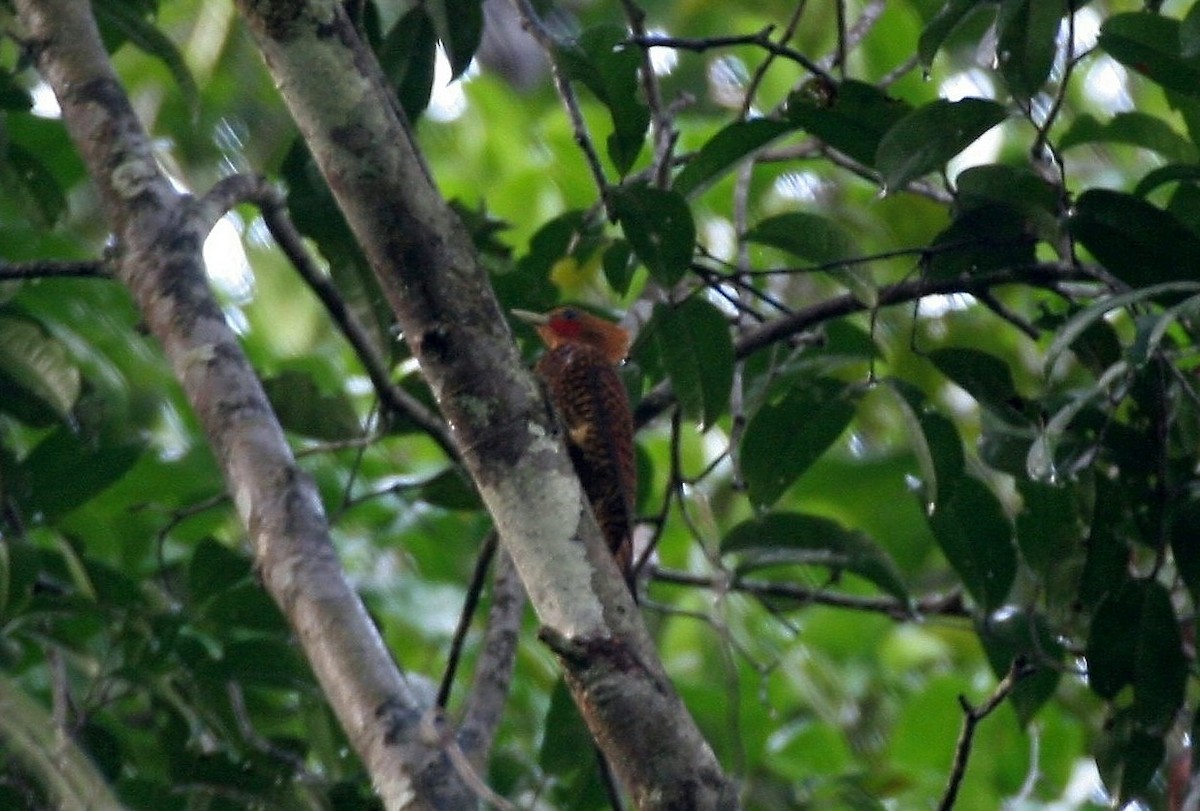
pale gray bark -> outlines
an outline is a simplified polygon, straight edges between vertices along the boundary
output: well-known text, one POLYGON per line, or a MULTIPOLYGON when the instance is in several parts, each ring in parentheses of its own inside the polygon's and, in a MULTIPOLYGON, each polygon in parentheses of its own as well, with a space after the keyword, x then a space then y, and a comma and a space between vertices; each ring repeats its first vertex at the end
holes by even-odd
POLYGON ((422 734, 423 705, 395 665, 356 594, 348 586, 330 540, 327 522, 314 483, 297 465, 259 381, 212 296, 205 277, 201 248, 212 219, 211 207, 175 190, 156 162, 150 144, 107 58, 86 0, 18 0, 17 7, 25 38, 41 73, 57 94, 65 123, 86 164, 116 238, 116 275, 132 292, 147 326, 162 346, 210 441, 236 508, 254 546, 256 566, 264 585, 288 618, 329 701, 389 808, 460 809, 474 804, 474 795, 460 779, 440 746, 422 734))
POLYGON ((504 318, 462 223, 437 193, 412 132, 384 82, 376 62, 335 0, 238 0, 289 109, 384 290, 460 449, 461 457, 478 488, 543 625, 542 637, 559 655, 575 698, 602 750, 640 808, 700 809, 736 806, 735 792, 669 681, 596 526, 539 390, 520 361, 504 318))

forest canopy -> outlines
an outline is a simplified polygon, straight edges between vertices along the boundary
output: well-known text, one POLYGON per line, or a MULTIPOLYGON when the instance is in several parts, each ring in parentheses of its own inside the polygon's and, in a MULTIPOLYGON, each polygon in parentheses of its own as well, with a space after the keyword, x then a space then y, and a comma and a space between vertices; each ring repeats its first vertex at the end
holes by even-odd
POLYGON ((667 795, 723 808, 1194 808, 1200 797, 1194 762, 1196 597, 1200 594, 1200 405, 1193 350, 1200 294, 1200 2, 1108 0, 533 1, 3 0, 0 48, 0 809, 535 808, 670 807, 667 795), (568 302, 634 334, 621 374, 637 429, 636 607, 610 565, 531 369, 543 345, 512 310, 545 311, 568 302))

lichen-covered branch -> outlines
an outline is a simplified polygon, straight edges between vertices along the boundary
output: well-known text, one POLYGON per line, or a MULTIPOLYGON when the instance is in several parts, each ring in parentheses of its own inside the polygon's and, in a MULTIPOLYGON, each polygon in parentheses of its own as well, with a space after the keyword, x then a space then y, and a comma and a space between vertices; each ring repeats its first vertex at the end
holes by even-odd
POLYGON ((43 77, 56 93, 67 128, 86 165, 116 238, 115 275, 131 290, 147 325, 162 347, 208 437, 237 510, 254 547, 256 565, 263 584, 286 614, 328 699, 389 808, 464 808, 474 795, 458 780, 443 751, 419 739, 422 706, 390 657, 356 594, 349 588, 330 541, 327 522, 314 484, 296 463, 260 383, 213 298, 204 273, 201 248, 212 218, 203 205, 174 189, 153 156, 150 143, 112 69, 97 32, 90 4, 81 0, 17 0, 25 41, 43 77))
POLYGON ((90 758, 40 704, 5 677, 0 677, 0 748, 39 779, 56 807, 62 811, 123 811, 124 807, 115 796, 90 758))
POLYGON ((736 806, 735 791, 668 680, 595 523, 554 424, 528 370, 523 368, 506 322, 464 226, 436 190, 409 128, 374 59, 334 0, 239 0, 239 5, 307 145, 375 273, 453 433, 464 464, 476 484, 536 610, 565 667, 575 698, 613 768, 641 808, 714 808, 736 806))

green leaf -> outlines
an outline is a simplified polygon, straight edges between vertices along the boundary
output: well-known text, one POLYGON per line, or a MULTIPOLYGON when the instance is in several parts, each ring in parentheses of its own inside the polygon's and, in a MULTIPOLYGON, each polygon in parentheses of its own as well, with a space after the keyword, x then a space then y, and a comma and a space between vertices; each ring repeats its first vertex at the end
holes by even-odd
POLYGON ((1181 21, 1170 17, 1147 11, 1116 14, 1109 17, 1102 25, 1098 42, 1098 46, 1131 70, 1138 72, 1165 88, 1187 96, 1200 96, 1200 57, 1183 57, 1181 21))
POLYGON ((695 248, 696 234, 690 210, 682 196, 673 191, 668 191, 641 184, 615 188, 611 194, 612 207, 628 241, 638 256, 658 282, 669 287, 678 282, 689 268, 695 248))
POLYGON ((708 140, 688 162, 676 178, 672 186, 676 192, 687 197, 701 191, 751 153, 790 131, 795 130, 795 125, 787 122, 764 119, 756 119, 747 121, 737 121, 724 127, 708 140))
POLYGON ((1180 57, 1189 60, 1200 58, 1200 5, 1193 3, 1181 22, 1180 27, 1180 57))
POLYGON ((865 165, 873 165, 880 141, 889 129, 908 114, 912 108, 907 102, 891 97, 872 85, 854 80, 847 80, 834 87, 819 85, 820 92, 800 91, 789 96, 787 116, 790 121, 844 154, 865 165))
POLYGON ((653 351, 671 382, 672 388, 685 418, 700 423, 703 429, 713 424, 728 408, 733 374, 734 350, 728 323, 723 315, 712 305, 700 298, 692 297, 674 307, 663 304, 656 305, 653 315, 639 338, 634 358, 639 358, 647 351, 653 351))
POLYGON ((960 577, 969 594, 989 613, 1003 605, 1011 589, 1017 568, 1017 559, 1012 540, 1012 529, 998 500, 988 487, 971 476, 963 476, 951 493, 938 502, 928 520, 937 544, 960 577))
POLYGON ((311 375, 297 370, 285 370, 281 374, 263 380, 263 386, 282 425, 285 429, 301 435, 327 441, 340 441, 354 439, 362 436, 363 428, 351 402, 343 391, 331 395, 323 393, 311 375))
POLYGON ((226 632, 235 631, 254 631, 284 637, 290 635, 290 628, 274 602, 258 583, 251 580, 245 580, 218 593, 203 609, 203 618, 226 632))
POLYGON ((978 633, 992 670, 998 678, 1003 678, 1011 669, 1014 662, 1018 657, 1035 668, 1034 672, 1019 680, 1009 696, 1022 726, 1027 726, 1039 710, 1054 694, 1061 677, 1061 670, 1057 667, 1063 656, 1063 647, 1043 615, 1016 610, 981 619, 977 626, 978 633))
POLYGON ((1171 603, 1171 596, 1161 584, 1151 580, 1137 580, 1129 582, 1102 602, 1093 618, 1085 651, 1088 667, 1088 685, 1101 697, 1111 700, 1129 686, 1133 691, 1132 715, 1138 724, 1147 729, 1163 731, 1169 728, 1183 700, 1188 668, 1177 618, 1171 603))
POLYGON ((849 530, 828 518, 793 512, 772 512, 739 524, 732 529, 721 542, 721 554, 738 554, 741 560, 739 571, 784 564, 820 565, 836 572, 844 569, 873 583, 886 593, 906 603, 909 596, 898 570, 891 558, 865 533, 849 530))
POLYGON ((956 176, 956 208, 961 214, 978 210, 994 211, 996 207, 1007 208, 1020 215, 1026 226, 1022 230, 1050 242, 1056 241, 1060 234, 1060 214, 1065 204, 1060 190, 1027 167, 1016 167, 1000 164, 988 164, 966 168, 956 176))
POLYGON ((642 62, 639 48, 629 43, 625 29, 619 25, 608 24, 586 29, 574 43, 557 46, 554 57, 566 77, 583 82, 609 110, 614 128, 607 141, 608 155, 620 174, 625 175, 632 166, 643 146, 650 119, 649 109, 638 99, 639 87, 638 75, 642 62))
POLYGON ((1027 466, 1028 454, 1031 444, 1035 441, 1037 428, 1034 424, 1015 424, 994 418, 987 411, 981 415, 982 433, 977 446, 981 460, 988 466, 999 472, 1005 473, 1022 479, 1028 477, 1027 466))
POLYGON ((148 19, 136 3, 131 3, 126 0, 96 0, 91 4, 98 23, 101 27, 130 42, 142 51, 162 61, 177 83, 189 107, 195 114, 200 106, 200 95, 194 80, 181 53, 172 41, 148 19))
POLYGON ((605 250, 602 259, 602 265, 606 280, 613 291, 622 296, 628 293, 636 267, 633 250, 627 241, 618 239, 613 241, 605 250))
POLYGON ((457 468, 451 467, 435 475, 420 486, 420 498, 427 503, 450 510, 479 510, 482 506, 476 490, 457 468))
POLYGON ((45 437, 21 463, 21 479, 25 496, 21 501, 28 515, 40 515, 46 522, 53 522, 91 499, 121 479, 135 463, 143 451, 145 440, 132 436, 108 435, 86 436, 65 427, 59 427, 45 437))
POLYGON ((1096 747, 1095 761, 1105 785, 1113 796, 1114 804, 1120 808, 1142 794, 1165 759, 1164 733, 1151 734, 1144 731, 1133 716, 1131 707, 1116 711, 1113 718, 1106 722, 1096 747))
MULTIPOLYGON (((956 477, 962 466, 961 443, 952 424, 936 413, 925 411, 926 400, 923 392, 911 383, 894 378, 886 378, 882 381, 894 392, 898 415, 903 421, 905 432, 917 464, 917 481, 910 481, 910 489, 918 489, 925 505, 934 505, 939 497, 939 485, 944 477, 946 458, 937 459, 935 455, 946 456, 957 453, 957 468, 948 472, 956 477), (950 450, 937 446, 947 437, 944 429, 948 429, 950 450)), ((954 464, 952 455, 949 464, 954 464)))
POLYGON ((1089 189, 1078 198, 1068 229, 1102 265, 1128 284, 1138 287, 1180 279, 1195 279, 1200 277, 1200 238, 1173 216, 1140 197, 1107 189, 1089 189))
POLYGON ((71 422, 71 412, 81 393, 81 375, 62 343, 49 336, 37 322, 23 317, 0 315, 0 408, 33 425, 46 425, 47 412, 57 415, 59 419, 67 423, 71 422))
POLYGON ((958 212, 951 224, 937 235, 930 245, 930 257, 928 263, 928 276, 932 279, 946 279, 974 276, 998 270, 1026 267, 1033 264, 1036 258, 1036 240, 1031 233, 1032 229, 1021 212, 1006 205, 981 205, 958 212))
POLYGON ((313 679, 298 647, 290 641, 266 637, 236 640, 226 644, 224 652, 225 676, 246 686, 292 690, 312 687, 313 679))
MULTIPOLYGON (((1140 147, 1155 152, 1169 160, 1178 163, 1194 163, 1197 158, 1197 149, 1188 139, 1178 133, 1161 117, 1135 111, 1119 113, 1103 124, 1090 114, 1083 114, 1076 118, 1058 142, 1059 151, 1065 152, 1079 145, 1099 143, 1119 143, 1140 147)), ((1143 197, 1144 193, 1134 192, 1143 197)))
POLYGON ((190 597, 194 604, 200 604, 215 595, 243 582, 248 582, 252 572, 252 563, 249 557, 210 537, 204 539, 197 545, 188 568, 188 588, 190 597))
POLYGON ((971 348, 941 348, 928 352, 928 357, 941 373, 966 391, 983 407, 1004 418, 1020 421, 1020 399, 1016 391, 1010 370, 1006 363, 993 355, 971 348))
POLYGON ((948 0, 928 23, 921 34, 918 43, 918 55, 922 64, 927 68, 931 66, 937 53, 950 35, 967 17, 971 12, 986 5, 975 0, 948 0))
MULTIPOLYGON (((1074 315, 1059 329, 1045 355, 1044 369, 1048 375, 1064 351, 1089 335, 1094 337, 1088 342, 1089 355, 1095 343, 1096 329, 1102 319, 1111 311, 1151 301, 1159 297, 1200 293, 1200 282, 1179 281, 1162 283, 1103 298, 1095 302, 1074 315)), ((1098 342, 1108 344, 1113 340, 1106 336, 1098 342)), ((1114 358, 1111 362, 1116 363, 1118 359, 1114 358)))
POLYGON ((124 611, 139 610, 145 607, 147 603, 146 596, 135 579, 119 569, 95 558, 85 555, 80 558, 86 572, 88 581, 94 590, 94 599, 99 605, 124 611))
POLYGON ((899 191, 912 180, 941 167, 987 131, 1003 121, 1008 116, 1005 108, 996 102, 979 98, 966 98, 955 102, 940 99, 919 108, 906 116, 890 128, 880 141, 873 165, 882 175, 885 192, 899 191))
POLYGON ((1138 317, 1134 339, 1128 351, 1128 361, 1135 367, 1140 367, 1152 362, 1159 351, 1170 330, 1177 324, 1189 324, 1200 311, 1200 296, 1192 296, 1167 308, 1161 313, 1147 313, 1138 317))
POLYGON ((540 312, 550 309, 558 301, 553 285, 546 283, 556 262, 569 255, 573 246, 590 233, 583 211, 569 210, 545 222, 530 239, 528 252, 519 259, 512 271, 495 275, 493 281, 498 297, 507 308, 515 307, 540 312))
POLYGON ((1061 439, 1071 422, 1094 402, 1102 398, 1111 397, 1114 389, 1121 385, 1130 372, 1129 364, 1122 359, 1104 371, 1091 386, 1078 393, 1073 393, 1069 400, 1045 421, 1029 449, 1026 462, 1026 472, 1029 478, 1038 481, 1057 483, 1060 478, 1058 447, 1061 439))
POLYGON ((1174 182, 1188 182, 1195 183, 1200 181, 1200 166, 1192 164, 1172 164, 1161 166, 1148 172, 1138 183, 1133 192, 1135 196, 1144 197, 1163 185, 1174 182))
POLYGON ((961 438, 953 422, 944 416, 934 411, 928 411, 920 415, 919 421, 937 480, 937 488, 929 494, 931 506, 950 499, 957 484, 964 478, 966 461, 961 438))
POLYGON ((553 778, 547 800, 565 811, 601 811, 609 807, 607 792, 600 780, 595 744, 571 697, 563 679, 559 678, 551 691, 549 706, 542 724, 545 731, 538 755, 538 764, 545 773, 553 778))
POLYGON ((552 691, 544 725, 545 732, 537 763, 550 775, 563 776, 580 769, 593 769, 596 761, 592 755, 594 743, 578 711, 564 680, 560 678, 556 681, 552 691))
POLYGON ((829 218, 804 212, 791 212, 762 219, 743 236, 745 240, 777 248, 818 265, 830 265, 853 257, 856 253, 853 240, 843 227, 829 218))
POLYGON ((16 114, 5 116, 3 130, 8 142, 8 150, 19 148, 21 152, 35 156, 47 174, 53 177, 58 194, 66 194, 63 190, 68 189, 87 178, 86 168, 61 119, 48 119, 30 114, 16 114))
POLYGON ((38 154, 16 143, 8 143, 5 156, 7 163, 0 171, 6 180, 21 188, 33 205, 27 210, 31 220, 46 229, 55 225, 67 209, 67 200, 64 190, 38 154))
POLYGON ((1013 96, 1027 101, 1040 91, 1050 72, 1056 52, 1056 38, 1062 18, 1067 12, 1065 0, 1003 0, 997 20, 998 40, 996 51, 1000 69, 1013 96))
POLYGON ((1054 486, 1031 480, 1017 480, 1017 486, 1022 498, 1022 509, 1016 519, 1017 543, 1025 562, 1040 575, 1047 588, 1058 596, 1065 591, 1075 592, 1073 574, 1077 574, 1083 560, 1084 550, 1082 546, 1084 531, 1071 490, 1064 486, 1054 486), (1058 588, 1065 577, 1070 584, 1070 588, 1058 588))
POLYGON ((13 74, 6 70, 0 69, 0 109, 15 112, 26 112, 32 108, 33 100, 29 91, 15 81, 13 74))
POLYGON ((401 105, 410 121, 415 120, 427 106, 432 92, 436 59, 437 35, 433 19, 423 4, 417 4, 410 9, 395 23, 378 48, 378 59, 386 77, 396 92, 401 105))
POLYGON ((1129 578, 1128 572, 1130 555, 1130 548, 1119 535, 1119 523, 1124 517, 1123 493, 1119 483, 1112 482, 1102 476, 1096 478, 1093 514, 1090 521, 1090 530, 1085 540, 1086 558, 1080 579, 1078 594, 1081 605, 1090 612, 1109 594, 1119 589, 1129 578))
POLYGON ((742 468, 752 503, 762 507, 770 506, 839 438, 854 417, 856 399, 845 384, 828 378, 798 381, 781 399, 763 404, 749 421, 740 449, 742 468))
POLYGON ((1170 507, 1169 541, 1177 570, 1192 596, 1193 604, 1200 604, 1200 501, 1194 497, 1170 507))

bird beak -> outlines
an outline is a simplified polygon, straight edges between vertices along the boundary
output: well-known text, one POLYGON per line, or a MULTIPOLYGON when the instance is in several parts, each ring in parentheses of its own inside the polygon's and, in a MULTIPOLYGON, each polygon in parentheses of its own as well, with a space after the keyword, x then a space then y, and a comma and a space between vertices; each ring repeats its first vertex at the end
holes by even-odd
POLYGON ((545 314, 515 308, 510 311, 513 316, 522 321, 537 326, 543 326, 549 323, 549 317, 545 314))

